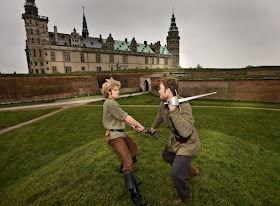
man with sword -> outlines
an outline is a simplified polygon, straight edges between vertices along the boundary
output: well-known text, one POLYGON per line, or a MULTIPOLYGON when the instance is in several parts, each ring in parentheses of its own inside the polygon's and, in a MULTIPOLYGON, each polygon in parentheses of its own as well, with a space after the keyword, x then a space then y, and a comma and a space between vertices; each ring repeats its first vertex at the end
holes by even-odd
POLYGON ((190 176, 189 172, 191 172, 193 176, 199 174, 198 169, 191 165, 192 156, 198 153, 200 149, 200 142, 198 134, 194 126, 194 120, 191 107, 187 101, 181 102, 177 96, 178 82, 176 79, 168 77, 159 81, 159 93, 161 101, 159 110, 156 118, 151 128, 152 135, 156 132, 156 128, 163 122, 165 123, 166 127, 170 129, 170 133, 169 140, 162 153, 163 159, 171 165, 171 174, 174 185, 180 197, 172 202, 176 205, 182 202, 192 201, 192 195, 188 183, 190 176))
POLYGON ((119 98, 119 89, 121 86, 120 82, 111 78, 106 80, 106 81, 102 86, 102 91, 103 95, 106 99, 103 106, 103 126, 107 129, 105 135, 108 144, 115 150, 118 155, 122 165, 122 171, 124 175, 124 179, 126 188, 131 194, 131 200, 135 206, 143 206, 147 205, 147 201, 143 199, 139 191, 138 186, 142 183, 139 179, 134 173, 133 167, 133 163, 137 161, 136 156, 138 152, 138 148, 136 143, 131 137, 127 135, 125 129, 125 125, 128 124, 136 130, 141 132, 146 129, 142 125, 127 113, 121 109, 119 104, 115 100, 119 98))

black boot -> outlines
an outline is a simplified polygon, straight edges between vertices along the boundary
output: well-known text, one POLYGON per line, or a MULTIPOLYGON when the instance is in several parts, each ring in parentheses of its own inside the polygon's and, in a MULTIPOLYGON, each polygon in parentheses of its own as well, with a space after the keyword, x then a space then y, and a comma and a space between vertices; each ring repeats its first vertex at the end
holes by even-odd
POLYGON ((129 190, 129 191, 131 194, 131 198, 135 206, 143 206, 147 205, 147 201, 143 199, 141 194, 140 193, 138 189, 138 187, 134 188, 129 190))
POLYGON ((136 175, 132 172, 128 174, 126 174, 124 175, 126 188, 131 194, 131 200, 132 200, 134 205, 137 206, 143 206, 147 205, 147 201, 143 199, 142 200, 142 195, 140 193, 138 189, 138 185, 142 184, 141 183, 141 182, 136 175))

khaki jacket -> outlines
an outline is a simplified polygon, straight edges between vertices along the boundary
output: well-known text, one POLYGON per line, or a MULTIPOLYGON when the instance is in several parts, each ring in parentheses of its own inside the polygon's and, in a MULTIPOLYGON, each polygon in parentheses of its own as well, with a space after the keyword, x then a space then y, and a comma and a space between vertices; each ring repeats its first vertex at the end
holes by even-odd
POLYGON ((187 101, 180 104, 181 112, 180 111, 179 107, 178 107, 172 111, 168 110, 168 105, 165 105, 163 101, 161 101, 159 110, 156 118, 152 126, 155 130, 163 121, 167 128, 171 129, 169 140, 169 152, 175 153, 179 155, 191 156, 199 152, 200 148, 200 142, 198 134, 194 126, 194 119, 192 114, 192 110, 190 105, 187 101), (175 127, 181 138, 187 139, 187 143, 181 143, 175 140, 175 134, 176 134, 175 127))
MULTIPOLYGON (((108 98, 107 98, 104 103, 103 106, 103 124, 104 128, 108 130, 115 129, 125 129, 126 124, 125 124, 124 120, 128 114, 129 113, 127 113, 121 109, 119 103, 112 99, 108 98)), ((107 141, 113 139, 120 137, 125 137, 126 135, 126 133, 124 132, 112 131, 111 130, 109 136, 105 137, 107 138, 107 141)))

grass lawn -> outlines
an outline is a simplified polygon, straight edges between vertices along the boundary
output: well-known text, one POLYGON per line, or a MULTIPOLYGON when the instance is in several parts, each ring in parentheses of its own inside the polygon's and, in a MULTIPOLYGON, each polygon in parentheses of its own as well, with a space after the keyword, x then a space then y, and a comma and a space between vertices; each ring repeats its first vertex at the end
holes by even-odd
MULTIPOLYGON (((4 134, 0 136, 0 205, 114 205, 125 206, 131 205, 129 192, 125 191, 123 176, 116 171, 119 167, 119 162, 113 150, 106 144, 102 122, 102 107, 88 106, 82 106, 68 109, 52 116, 21 128, 4 134)), ((190 205, 279 205, 280 199, 280 154, 279 111, 254 110, 227 108, 193 108, 193 112, 201 142, 201 152, 193 158, 193 164, 199 168, 201 174, 189 182, 195 200, 190 205)), ((131 129, 127 127, 128 134, 137 141, 139 149, 139 161, 135 165, 135 172, 143 182, 140 189, 150 205, 171 205, 172 201, 178 197, 170 176, 170 166, 162 161, 161 152, 165 144, 157 139, 144 134, 140 137, 131 129)), ((144 107, 134 108, 125 106, 122 108, 142 123, 146 123, 146 127, 150 127, 157 113, 158 108, 152 107, 144 107)), ((162 124, 158 129, 158 135, 166 139, 169 132, 162 124)), ((131 99, 136 105, 145 99, 142 95, 141 100, 131 99)))
POLYGON ((19 124, 41 116, 49 113, 59 109, 60 108, 50 108, 46 109, 29 110, 15 111, 1 111, 0 114, 0 130, 3 129, 19 124))
POLYGON ((0 104, 0 108, 14 107, 21 106, 35 105, 39 104, 52 103, 55 101, 53 100, 42 100, 40 101, 36 101, 26 102, 14 103, 0 104))

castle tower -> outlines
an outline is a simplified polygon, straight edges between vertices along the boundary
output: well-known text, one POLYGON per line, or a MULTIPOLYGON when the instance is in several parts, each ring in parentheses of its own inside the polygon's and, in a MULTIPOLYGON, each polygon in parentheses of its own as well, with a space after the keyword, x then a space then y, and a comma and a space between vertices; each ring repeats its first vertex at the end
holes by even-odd
POLYGON ((137 52, 137 42, 133 36, 133 39, 132 39, 130 47, 131 51, 136 52, 137 52))
POLYGON ((114 50, 114 40, 110 32, 108 39, 107 37, 107 49, 114 50))
POLYGON ((171 24, 169 28, 167 39, 167 47, 169 52, 171 52, 174 58, 174 62, 173 63, 174 67, 180 67, 179 57, 180 49, 180 39, 178 27, 176 25, 175 17, 174 12, 173 12, 171 20, 171 24))
POLYGON ((89 32, 88 31, 86 19, 84 11, 84 6, 83 9, 83 24, 82 35, 85 39, 88 35, 89 37, 89 32))
POLYGON ((48 17, 40 16, 38 14, 38 9, 35 3, 35 0, 26 0, 24 5, 25 9, 25 13, 21 15, 23 20, 24 18, 26 33, 26 50, 25 48, 26 53, 29 71, 29 73, 45 73, 46 67, 44 47, 44 45, 49 44, 48 21, 48 17))

